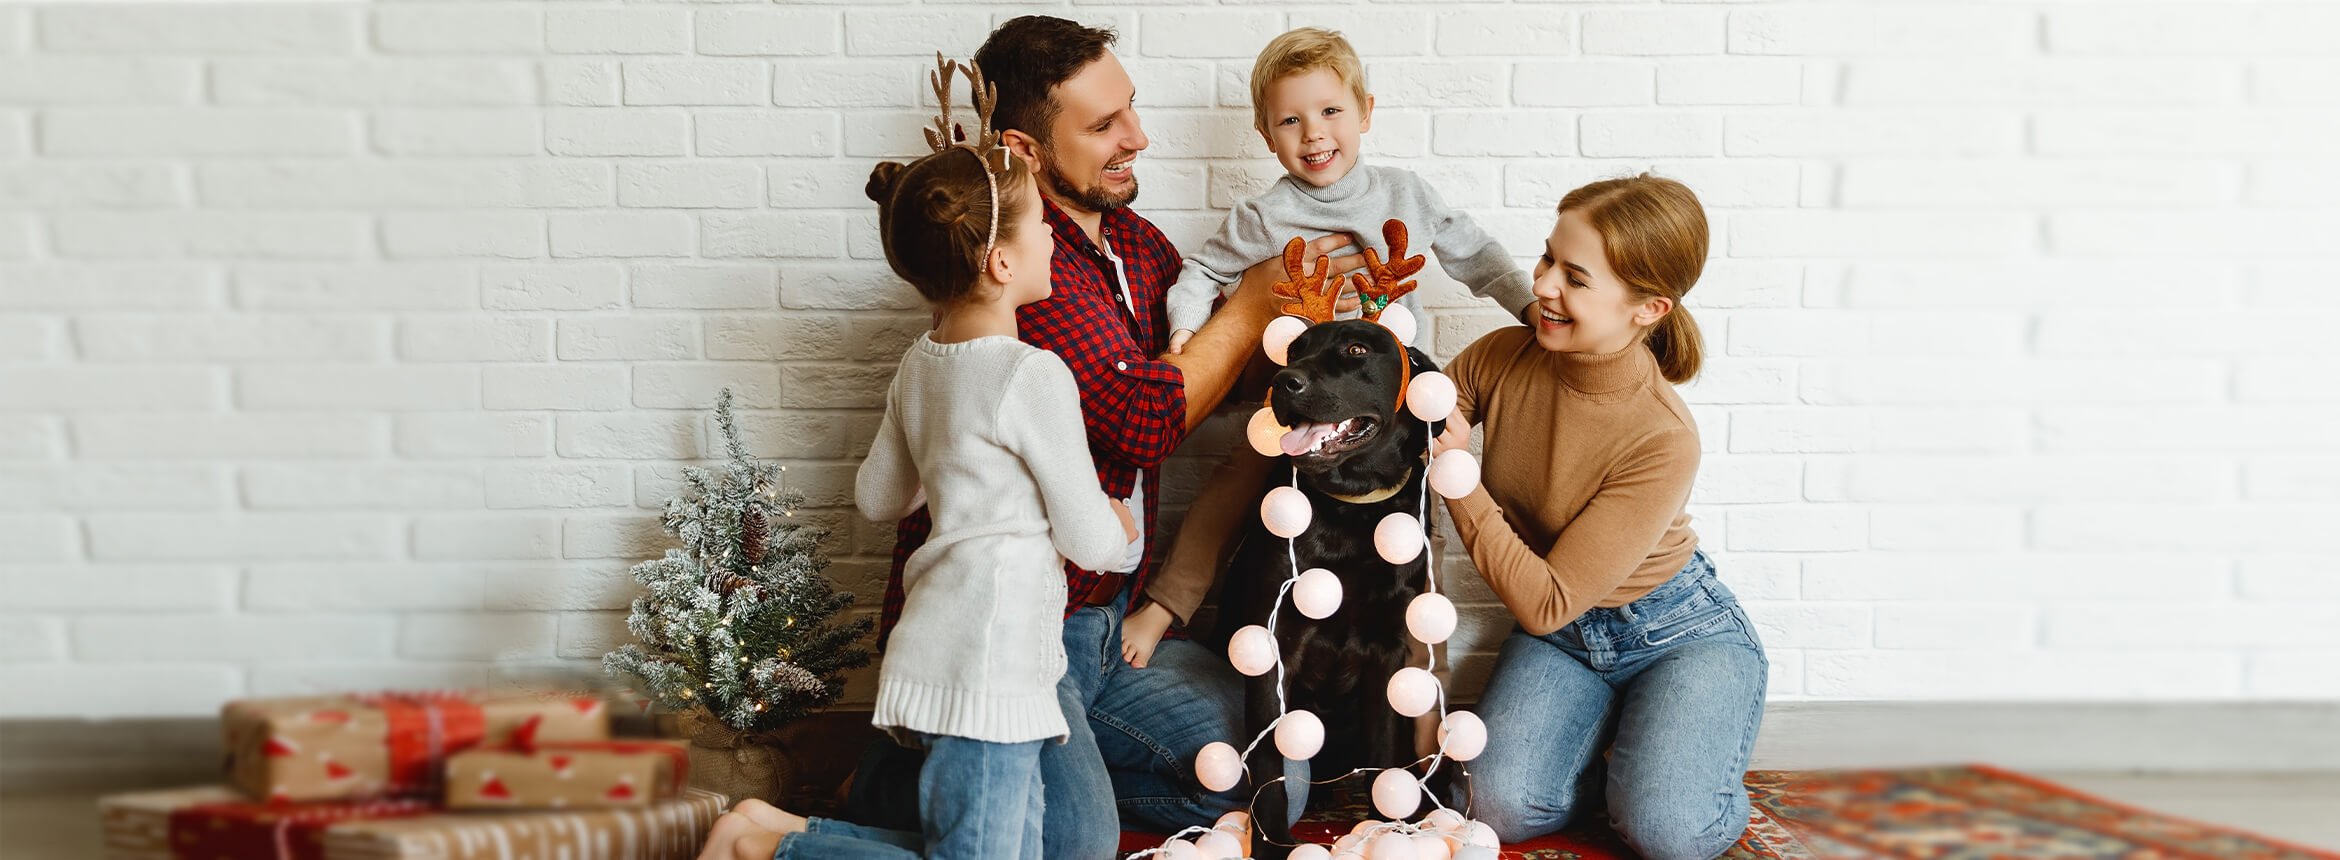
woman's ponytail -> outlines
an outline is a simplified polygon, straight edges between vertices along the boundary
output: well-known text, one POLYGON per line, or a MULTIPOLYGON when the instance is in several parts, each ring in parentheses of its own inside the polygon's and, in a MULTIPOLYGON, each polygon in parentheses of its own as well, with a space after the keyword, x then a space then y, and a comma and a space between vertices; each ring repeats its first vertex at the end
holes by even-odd
POLYGON ((1676 384, 1687 382, 1699 372, 1703 358, 1703 340, 1699 327, 1688 309, 1677 303, 1651 330, 1647 342, 1665 379, 1676 384))

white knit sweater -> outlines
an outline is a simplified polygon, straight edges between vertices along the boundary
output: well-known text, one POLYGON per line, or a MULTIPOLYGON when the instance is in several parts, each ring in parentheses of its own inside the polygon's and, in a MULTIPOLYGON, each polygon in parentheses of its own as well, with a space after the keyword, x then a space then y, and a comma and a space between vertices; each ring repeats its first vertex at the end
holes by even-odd
POLYGON ((1004 336, 940 345, 924 334, 906 353, 890 390, 886 414, 856 480, 857 506, 867 519, 887 522, 907 514, 922 483, 934 524, 930 539, 907 560, 903 576, 907 601, 882 663, 873 723, 880 727, 1007 743, 1062 737, 1069 732, 1054 689, 1066 667, 1061 635, 1066 589, 1062 558, 1089 569, 1110 569, 1121 561, 1127 537, 1096 479, 1072 375, 1057 355, 1004 336))

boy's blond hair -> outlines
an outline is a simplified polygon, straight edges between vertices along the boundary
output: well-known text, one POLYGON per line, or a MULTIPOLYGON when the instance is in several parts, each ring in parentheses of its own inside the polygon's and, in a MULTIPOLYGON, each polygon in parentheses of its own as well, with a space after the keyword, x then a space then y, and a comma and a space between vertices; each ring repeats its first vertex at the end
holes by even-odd
POLYGON ((1360 109, 1366 103, 1368 96, 1363 64, 1349 42, 1336 31, 1304 26, 1277 36, 1258 54, 1250 79, 1250 86, 1255 126, 1263 135, 1267 133, 1268 119, 1265 98, 1269 86, 1284 78, 1327 68, 1352 90, 1360 109))

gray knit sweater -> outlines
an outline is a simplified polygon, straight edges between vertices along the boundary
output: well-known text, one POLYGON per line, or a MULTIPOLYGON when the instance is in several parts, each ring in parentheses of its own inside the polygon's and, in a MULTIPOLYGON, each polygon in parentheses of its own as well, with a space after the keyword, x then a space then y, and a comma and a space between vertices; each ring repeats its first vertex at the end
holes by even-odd
POLYGON ((1092 570, 1110 569, 1122 561, 1127 538, 1096 478, 1072 374, 1055 354, 1003 336, 940 345, 923 334, 906 353, 888 395, 886 413, 856 480, 856 505, 869 520, 888 521, 904 516, 923 483, 934 525, 930 539, 907 560, 903 575, 907 602, 881 664, 874 725, 1009 744, 1067 735, 1055 688, 1067 665, 1060 634, 1067 595, 1062 559, 1092 570))
MULTIPOLYGON (((1354 233, 1387 259, 1381 225, 1391 217, 1407 223, 1410 254, 1430 249, 1442 269, 1479 297, 1492 299, 1515 317, 1534 300, 1530 275, 1515 264, 1506 250, 1463 211, 1449 208, 1427 182, 1410 170, 1359 163, 1333 185, 1319 188, 1285 174, 1262 194, 1235 206, 1221 230, 1185 259, 1178 279, 1167 293, 1170 330, 1198 330, 1209 316, 1213 302, 1251 266, 1279 256, 1290 239, 1341 233, 1354 233)), ((1416 296, 1409 294, 1398 299, 1411 311, 1421 311, 1416 296)))

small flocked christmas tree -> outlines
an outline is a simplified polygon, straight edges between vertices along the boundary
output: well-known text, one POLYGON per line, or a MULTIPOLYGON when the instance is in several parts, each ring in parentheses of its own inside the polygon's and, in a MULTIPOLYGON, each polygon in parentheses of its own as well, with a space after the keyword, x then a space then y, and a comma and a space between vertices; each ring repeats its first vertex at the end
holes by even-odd
POLYGON ((721 469, 685 468, 690 495, 669 499, 661 522, 683 546, 633 568, 632 574, 648 591, 633 602, 627 627, 639 641, 606 654, 604 665, 613 675, 626 676, 663 710, 689 712, 699 708, 737 733, 764 736, 809 712, 836 702, 843 690, 843 671, 868 665, 871 652, 860 643, 873 625, 867 617, 841 621, 836 616, 855 602, 852 594, 835 591, 823 571, 829 561, 817 546, 825 532, 793 521, 803 497, 782 487, 783 467, 756 460, 741 442, 732 415, 732 394, 727 388, 718 401, 716 416, 730 459, 721 469))

